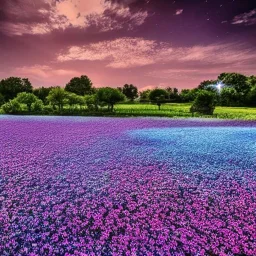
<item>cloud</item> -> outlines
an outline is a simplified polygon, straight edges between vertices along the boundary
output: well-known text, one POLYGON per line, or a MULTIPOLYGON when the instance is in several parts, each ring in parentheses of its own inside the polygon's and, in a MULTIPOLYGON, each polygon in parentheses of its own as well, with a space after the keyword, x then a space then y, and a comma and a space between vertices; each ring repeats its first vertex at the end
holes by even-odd
POLYGON ((108 61, 107 67, 116 68, 127 68, 132 67, 143 66, 155 63, 154 57, 158 47, 158 42, 151 40, 145 40, 141 38, 122 38, 110 41, 105 41, 97 43, 87 45, 80 47, 74 46, 69 48, 68 51, 58 55, 58 60, 62 62, 66 61, 75 60, 104 61, 108 61))
POLYGON ((59 76, 70 77, 79 75, 80 73, 74 70, 56 69, 53 68, 45 65, 35 65, 33 66, 26 66, 20 67, 15 69, 15 73, 22 76, 26 77, 37 78, 44 78, 44 79, 52 77, 59 76))
POLYGON ((128 4, 114 2, 103 0, 88 0, 84 1, 78 0, 62 0, 58 1, 54 0, 39 0, 36 2, 29 0, 10 0, 4 7, 5 16, 8 17, 7 20, 0 22, 0 31, 10 35, 37 34, 47 34, 55 30, 64 30, 68 28, 86 29, 93 27, 100 32, 126 28, 130 30, 134 29, 134 27, 142 25, 148 17, 148 13, 146 11, 138 10, 132 10, 128 4))
POLYGON ((176 11, 176 15, 181 15, 182 14, 184 10, 182 9, 177 9, 176 11))
POLYGON ((256 23, 256 9, 255 9, 251 11, 250 12, 241 14, 234 17, 232 21, 232 24, 236 25, 240 24, 249 25, 255 25, 256 23))
POLYGON ((105 41, 89 44, 82 46, 72 46, 65 51, 58 54, 57 60, 61 62, 81 60, 79 61, 102 61, 106 62, 106 66, 112 68, 128 68, 139 67, 156 64, 165 64, 174 61, 178 63, 189 63, 220 64, 232 64, 253 61, 256 57, 256 52, 247 46, 233 43, 224 44, 201 45, 190 47, 172 47, 171 43, 160 42, 153 40, 148 40, 141 38, 135 38, 126 37, 118 39, 105 41))

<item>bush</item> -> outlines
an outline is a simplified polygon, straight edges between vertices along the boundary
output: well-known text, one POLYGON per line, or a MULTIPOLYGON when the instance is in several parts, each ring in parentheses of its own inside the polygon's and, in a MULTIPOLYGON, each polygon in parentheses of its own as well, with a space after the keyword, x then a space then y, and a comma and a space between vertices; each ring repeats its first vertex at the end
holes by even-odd
POLYGON ((4 112, 4 113, 9 114, 16 114, 22 111, 21 105, 17 100, 13 99, 14 100, 11 100, 3 105, 2 108, 4 112))
POLYGON ((203 90, 199 92, 190 110, 192 113, 197 112, 201 114, 212 115, 215 109, 216 103, 216 95, 213 93, 212 92, 203 90))
POLYGON ((34 103, 33 102, 31 107, 32 111, 37 112, 41 112, 43 110, 44 106, 43 101, 38 99, 38 101, 37 99, 34 103))

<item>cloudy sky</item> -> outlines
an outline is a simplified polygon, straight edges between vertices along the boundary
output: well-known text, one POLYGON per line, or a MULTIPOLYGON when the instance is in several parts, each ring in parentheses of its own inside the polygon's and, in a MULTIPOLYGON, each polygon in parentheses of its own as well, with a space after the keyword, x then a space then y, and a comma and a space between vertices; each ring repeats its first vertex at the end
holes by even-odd
POLYGON ((34 87, 45 86, 65 85, 72 77, 84 74, 90 77, 95 86, 121 86, 126 83, 133 83, 141 89, 151 88, 156 86, 165 87, 191 88, 197 86, 204 79, 215 79, 220 72, 239 72, 249 75, 256 75, 256 0, 100 0, 0 0, 0 78, 12 76, 28 77, 32 82, 34 87))

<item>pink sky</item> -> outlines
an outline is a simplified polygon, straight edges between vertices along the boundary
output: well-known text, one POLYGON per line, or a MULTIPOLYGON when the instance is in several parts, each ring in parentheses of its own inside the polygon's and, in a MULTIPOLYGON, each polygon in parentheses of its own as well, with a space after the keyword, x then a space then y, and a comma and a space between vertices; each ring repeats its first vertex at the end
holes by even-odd
POLYGON ((150 0, 59 0, 4 0, 0 12, 0 54, 2 58, 0 65, 0 79, 12 76, 29 77, 34 87, 59 85, 64 86, 73 76, 88 75, 93 82, 94 86, 121 86, 127 83, 132 83, 142 89, 156 87, 164 87, 191 88, 196 86, 202 81, 208 79, 216 79, 221 72, 239 72, 249 75, 255 75, 256 69, 255 33, 256 21, 256 5, 251 0, 242 5, 235 1, 231 4, 229 0, 223 1, 218 0, 210 2, 198 0, 192 1, 182 0, 178 1, 150 0))

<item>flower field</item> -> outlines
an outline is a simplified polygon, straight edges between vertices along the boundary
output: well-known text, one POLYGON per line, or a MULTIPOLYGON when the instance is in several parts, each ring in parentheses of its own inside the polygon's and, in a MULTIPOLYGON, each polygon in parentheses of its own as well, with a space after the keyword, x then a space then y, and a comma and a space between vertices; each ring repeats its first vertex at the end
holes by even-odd
POLYGON ((131 118, 28 117, 18 117, 0 116, 0 255, 82 255, 218 255, 256 255, 256 123, 252 121, 227 121, 191 119, 131 118))

